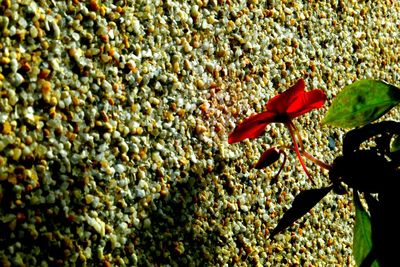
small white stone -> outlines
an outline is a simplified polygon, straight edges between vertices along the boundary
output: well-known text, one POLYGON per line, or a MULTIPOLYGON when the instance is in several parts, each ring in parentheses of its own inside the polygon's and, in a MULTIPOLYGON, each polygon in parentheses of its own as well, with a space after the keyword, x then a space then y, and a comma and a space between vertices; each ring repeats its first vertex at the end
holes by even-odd
POLYGON ((141 198, 145 197, 146 194, 144 190, 142 189, 136 189, 136 193, 137 197, 141 198))
POLYGON ((89 225, 93 227, 96 231, 97 232, 102 236, 106 235, 105 234, 105 223, 97 217, 96 218, 92 218, 85 214, 86 221, 87 221, 89 225))
POLYGON ((125 166, 122 164, 117 164, 116 166, 115 164, 114 170, 115 168, 115 172, 120 173, 124 173, 126 170, 125 166))

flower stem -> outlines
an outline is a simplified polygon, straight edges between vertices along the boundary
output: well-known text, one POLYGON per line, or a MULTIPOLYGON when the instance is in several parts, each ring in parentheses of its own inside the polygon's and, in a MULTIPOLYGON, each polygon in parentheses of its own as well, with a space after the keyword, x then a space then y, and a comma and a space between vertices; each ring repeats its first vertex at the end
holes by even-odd
POLYGON ((327 170, 330 170, 332 166, 316 158, 307 152, 303 150, 303 151, 300 152, 308 159, 320 167, 327 170))
MULTIPOLYGON (((285 123, 285 124, 289 130, 293 143, 295 152, 300 162, 302 167, 306 174, 313 184, 314 186, 315 184, 315 183, 308 171, 304 162, 301 156, 296 139, 297 138, 295 137, 300 135, 297 130, 297 129, 293 123, 293 122, 289 120, 289 121, 285 123)), ((301 140, 301 147, 303 147, 302 142, 301 140)))
MULTIPOLYGON (((315 164, 324 169, 329 170, 333 167, 332 166, 324 162, 323 161, 316 158, 307 152, 303 150, 298 152, 302 155, 315 164)), ((295 148, 292 146, 281 146, 281 148, 289 149, 290 150, 295 151, 295 148)))
MULTIPOLYGON (((333 167, 332 166, 328 164, 323 161, 316 158, 309 153, 304 150, 299 150, 300 154, 307 158, 307 159, 311 161, 315 164, 324 169, 329 170, 333 167)), ((295 151, 295 148, 292 146, 281 146, 281 148, 289 149, 290 150, 295 151)))
POLYGON ((297 128, 291 120, 290 122, 291 126, 293 129, 295 134, 296 134, 300 148, 301 151, 305 150, 304 149, 304 147, 301 135, 297 128))

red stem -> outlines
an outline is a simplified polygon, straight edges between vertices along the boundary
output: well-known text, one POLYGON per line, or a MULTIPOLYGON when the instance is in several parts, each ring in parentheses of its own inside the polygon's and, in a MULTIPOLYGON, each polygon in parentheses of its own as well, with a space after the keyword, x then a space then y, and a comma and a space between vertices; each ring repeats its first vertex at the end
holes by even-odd
POLYGON ((302 153, 306 158, 310 160, 314 163, 320 167, 324 169, 329 170, 331 169, 331 165, 328 164, 316 158, 307 152, 303 150, 302 153))
POLYGON ((290 121, 290 123, 292 126, 297 136, 299 143, 301 152, 300 153, 308 159, 320 167, 326 169, 326 170, 330 170, 331 168, 331 166, 320 160, 316 158, 304 150, 304 148, 301 135, 292 121, 290 121))
POLYGON ((296 134, 300 148, 301 151, 304 151, 304 147, 301 135, 297 128, 291 120, 290 122, 291 126, 293 129, 295 134, 296 134))
MULTIPOLYGON (((303 150, 299 152, 305 157, 311 161, 315 164, 324 169, 329 170, 330 170, 332 166, 316 158, 307 152, 303 150)), ((282 148, 285 148, 290 150, 295 151, 294 147, 292 146, 282 146, 282 148)))
MULTIPOLYGON (((308 177, 315 186, 315 183, 308 171, 304 162, 301 156, 296 139, 296 135, 299 136, 300 136, 297 129, 291 120, 285 123, 285 124, 289 130, 293 143, 295 152, 300 162, 303 169, 308 177)), ((301 147, 303 147, 302 142, 303 141, 300 141, 301 143, 301 147)), ((300 140, 301 140, 301 138, 299 139, 300 140)))

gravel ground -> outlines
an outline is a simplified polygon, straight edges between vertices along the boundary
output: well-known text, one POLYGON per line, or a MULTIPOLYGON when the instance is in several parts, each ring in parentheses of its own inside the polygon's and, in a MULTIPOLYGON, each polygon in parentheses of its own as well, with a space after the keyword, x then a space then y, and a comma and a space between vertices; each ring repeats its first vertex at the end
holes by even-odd
MULTIPOLYGON (((268 99, 287 88, 300 78, 304 78, 309 88, 322 88, 328 95, 328 105, 337 92, 356 79, 367 78, 382 79, 394 84, 399 82, 400 28, 400 4, 396 1, 259 1, 169 1, 154 0, 146 1, 57 1, 3 0, 0 5, 0 182, 0 258, 2 266, 302 266, 354 266, 351 249, 354 214, 350 194, 339 196, 330 194, 307 215, 273 240, 266 238, 300 190, 312 187, 294 155, 290 154, 286 165, 277 183, 269 183, 277 168, 256 171, 252 167, 266 147, 290 143, 289 132, 280 124, 269 125, 265 137, 228 146, 227 136, 243 118, 261 110, 268 99)), ((307 151, 329 163, 340 153, 343 131, 319 124, 325 112, 323 107, 297 119, 295 123, 301 128, 307 151)), ((325 172, 309 164, 318 185, 325 185, 329 182, 325 172)), ((399 118, 394 110, 389 116, 399 118)))

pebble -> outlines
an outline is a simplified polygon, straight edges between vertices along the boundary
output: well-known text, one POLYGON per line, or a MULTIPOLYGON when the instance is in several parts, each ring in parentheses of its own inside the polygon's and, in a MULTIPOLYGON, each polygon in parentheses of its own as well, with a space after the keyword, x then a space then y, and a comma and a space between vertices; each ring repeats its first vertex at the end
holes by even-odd
MULTIPOLYGON (((347 84, 357 78, 370 77, 396 83, 399 79, 398 57, 399 53, 398 27, 400 4, 380 1, 359 3, 350 7, 329 2, 307 3, 295 1, 289 5, 252 0, 247 3, 229 1, 222 6, 216 0, 191 2, 179 1, 71 1, 38 1, 2 1, 0 20, 0 196, 2 220, 6 228, 1 256, 5 265, 63 265, 118 266, 155 265, 165 264, 177 266, 196 265, 228 266, 233 265, 269 266, 286 265, 354 265, 351 248, 354 212, 350 196, 329 195, 298 223, 272 241, 265 238, 276 225, 299 191, 311 186, 291 154, 278 182, 270 184, 274 169, 257 171, 252 168, 265 146, 290 143, 287 130, 280 125, 270 125, 264 138, 228 145, 227 136, 241 120, 254 113, 263 111, 265 102, 301 77, 305 78, 309 88, 320 88, 326 91, 329 101, 347 84), (325 210, 336 202, 336 211, 325 210)), ((317 124, 323 114, 322 109, 296 119, 310 154, 324 156, 330 163, 340 151, 343 131, 333 132, 317 124), (331 142, 330 135, 335 136, 334 147, 331 142)), ((315 176, 323 184, 328 180, 322 171, 315 176)))
POLYGON ((106 235, 105 234, 105 223, 98 218, 92 218, 87 215, 85 215, 85 217, 87 221, 87 223, 95 229, 97 233, 98 233, 102 236, 106 235))

